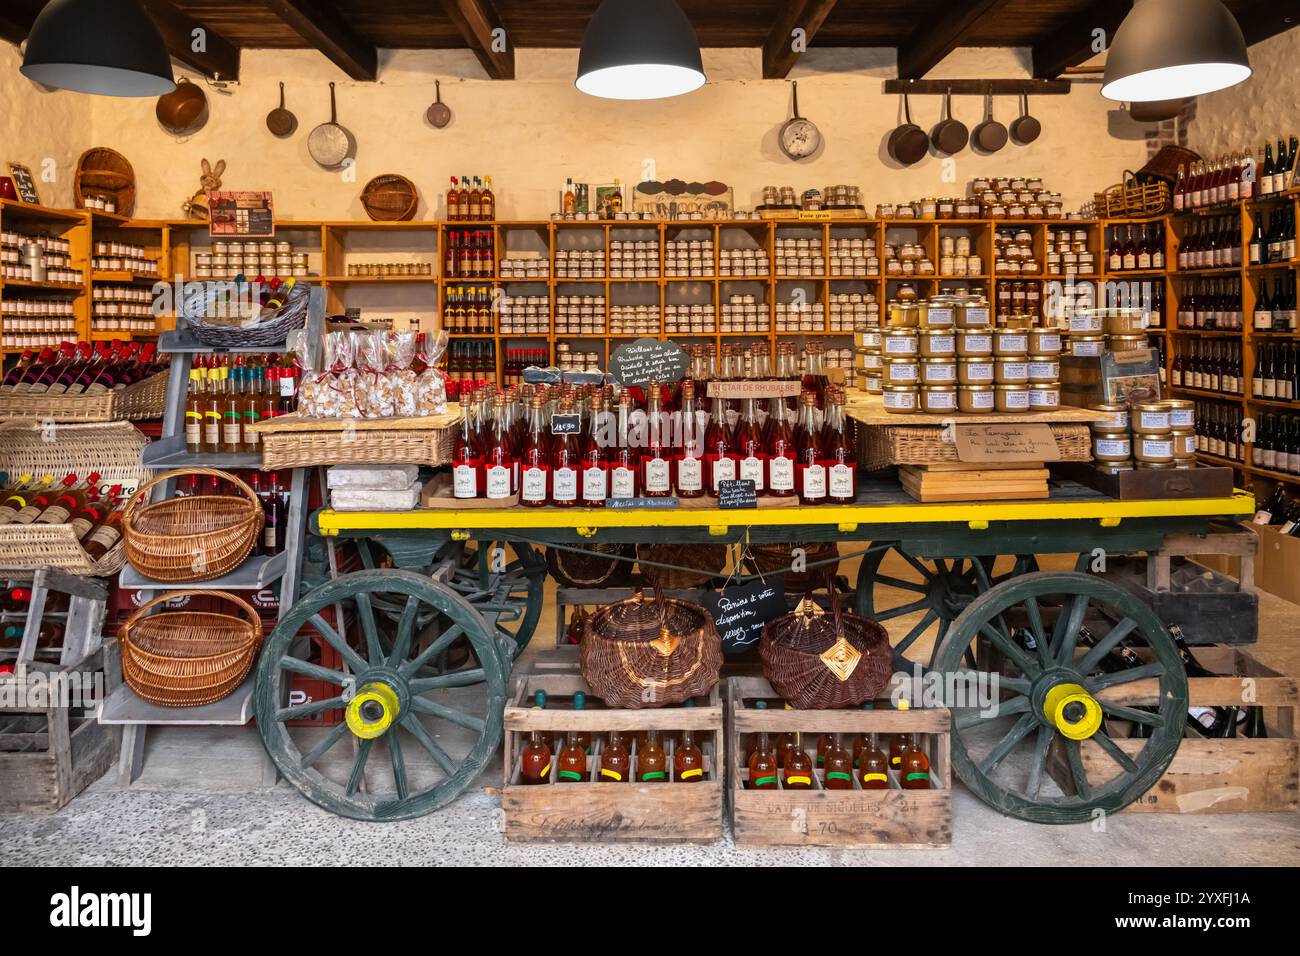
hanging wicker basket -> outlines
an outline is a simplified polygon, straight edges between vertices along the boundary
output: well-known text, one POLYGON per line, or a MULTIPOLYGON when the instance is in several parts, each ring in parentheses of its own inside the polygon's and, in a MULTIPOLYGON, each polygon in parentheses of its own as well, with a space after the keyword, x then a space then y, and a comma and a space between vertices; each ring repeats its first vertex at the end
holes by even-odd
POLYGON ((797 544, 768 544, 751 546, 749 551, 752 573, 760 573, 764 575, 782 574, 784 579, 784 590, 788 593, 804 593, 814 582, 822 580, 828 574, 832 579, 838 571, 838 547, 833 541, 797 544), (793 553, 797 548, 803 551, 807 570, 792 572, 793 553), (835 561, 830 564, 821 564, 825 561, 835 561))
POLYGON ((123 155, 109 148, 99 147, 87 150, 80 158, 74 182, 74 197, 77 208, 85 208, 87 197, 102 196, 114 200, 117 215, 130 217, 134 210, 136 195, 136 179, 132 165, 123 155))
POLYGON ((598 608, 580 645, 581 674, 594 691, 608 706, 636 709, 674 705, 709 692, 719 681, 722 658, 721 640, 707 611, 696 605, 665 597, 660 593, 649 599, 640 592, 630 599, 598 608))
POLYGON ((216 579, 235 569, 249 556, 263 528, 264 514, 258 497, 244 482, 227 473, 206 467, 172 471, 159 475, 140 487, 130 500, 123 513, 122 524, 127 560, 136 571, 153 580, 174 583, 198 582, 216 579), (170 479, 190 474, 216 476, 234 484, 241 496, 217 495, 185 496, 142 505, 152 488, 170 479))
POLYGON ((893 657, 887 631, 877 621, 842 612, 837 592, 832 588, 830 614, 807 599, 792 613, 769 622, 764 628, 760 646, 764 675, 781 696, 799 709, 829 709, 856 706, 876 698, 888 684, 893 670, 893 657))
POLYGON ((409 179, 397 174, 386 174, 373 179, 364 187, 361 198, 362 206, 373 221, 408 221, 413 218, 418 207, 419 200, 417 188, 409 179))
POLYGON ((626 584, 630 575, 636 553, 633 545, 625 544, 593 543, 584 545, 582 551, 554 548, 547 549, 546 556, 549 572, 556 581, 564 587, 586 589, 620 587, 626 584))
POLYGON ((670 544, 637 544, 636 549, 638 561, 677 566, 673 568, 665 568, 643 563, 640 568, 647 582, 654 587, 666 590, 677 590, 704 586, 725 569, 727 558, 727 548, 725 544, 670 544))
POLYGON ((164 593, 141 606, 119 630, 123 679, 140 698, 164 707, 197 707, 226 698, 244 681, 256 660, 263 636, 260 616, 250 604, 235 595, 219 591, 187 590, 164 593), (224 600, 238 606, 246 617, 217 612, 191 611, 166 611, 150 614, 157 605, 181 596, 200 596, 224 600))

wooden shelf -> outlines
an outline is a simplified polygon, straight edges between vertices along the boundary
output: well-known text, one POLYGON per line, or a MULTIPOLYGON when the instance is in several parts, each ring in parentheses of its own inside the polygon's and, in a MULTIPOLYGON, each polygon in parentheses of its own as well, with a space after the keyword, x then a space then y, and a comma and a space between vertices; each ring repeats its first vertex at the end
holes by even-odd
POLYGON ((1250 404, 1287 411, 1300 412, 1300 400, 1280 400, 1251 397, 1247 399, 1247 403, 1250 404))
POLYGON ((0 281, 0 287, 10 287, 40 291, 54 291, 67 292, 79 295, 84 292, 84 284, 69 284, 46 282, 39 282, 21 279, 5 279, 0 281))

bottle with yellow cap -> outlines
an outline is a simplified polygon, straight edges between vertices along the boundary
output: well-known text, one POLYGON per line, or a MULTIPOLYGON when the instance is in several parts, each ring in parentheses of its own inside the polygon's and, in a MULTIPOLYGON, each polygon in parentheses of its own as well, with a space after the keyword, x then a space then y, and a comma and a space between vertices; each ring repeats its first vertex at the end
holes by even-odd
POLYGON ((701 782, 704 778, 704 764, 702 752, 695 742, 694 737, 694 731, 684 729, 681 733, 681 739, 674 752, 674 774, 676 782, 689 783, 701 782))
POLYGON ((812 760, 802 747, 800 736, 796 734, 792 745, 785 756, 783 767, 784 771, 783 784, 785 789, 811 789, 813 785, 813 764, 812 760))
MULTIPOLYGON (((534 730, 521 754, 521 782, 526 785, 535 785, 549 783, 552 753, 541 732, 534 730)), ((545 691, 539 690, 535 694, 533 710, 544 710, 546 699, 545 691)))
MULTIPOLYGON (((902 758, 910 748, 910 739, 908 734, 895 734, 891 737, 889 753, 889 765, 891 769, 901 772, 902 758)), ((906 699, 902 699, 898 702, 897 709, 902 710, 910 710, 910 704, 906 699)))
POLYGON ((624 735, 618 731, 611 731, 599 757, 600 765, 598 782, 626 782, 629 778, 631 767, 631 756, 624 735))

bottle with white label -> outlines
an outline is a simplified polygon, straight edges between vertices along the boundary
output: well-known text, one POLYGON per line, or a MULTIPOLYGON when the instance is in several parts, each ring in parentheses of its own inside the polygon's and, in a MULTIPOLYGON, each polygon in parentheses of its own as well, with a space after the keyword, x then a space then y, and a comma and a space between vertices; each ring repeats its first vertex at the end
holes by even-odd
POLYGON ((483 465, 484 481, 484 495, 487 499, 500 501, 511 498, 518 490, 515 486, 516 477, 515 458, 509 431, 509 421, 506 411, 506 395, 498 394, 493 402, 493 432, 485 453, 483 465))
POLYGON ((799 420, 796 432, 796 487, 802 504, 825 504, 827 491, 827 476, 822 449, 823 443, 815 418, 816 410, 816 394, 807 390, 801 395, 799 420))
POLYGON ((669 497, 672 492, 672 463, 671 430, 668 416, 662 411, 660 383, 651 381, 645 388, 648 396, 647 419, 647 443, 641 457, 641 478, 643 493, 646 497, 669 497))
POLYGON ((582 502, 585 507, 604 507, 609 493, 609 469, 608 450, 602 444, 602 432, 605 415, 602 398, 597 394, 590 399, 589 428, 582 448, 582 502))
POLYGON ((471 412, 469 392, 462 392, 460 399, 461 427, 454 442, 452 458, 453 488, 454 497, 460 499, 470 499, 482 496, 482 456, 475 441, 471 412))
POLYGON ((847 436, 844 413, 844 392, 836 387, 828 396, 827 414, 828 426, 824 431, 829 433, 823 451, 827 477, 827 498, 832 504, 852 504, 856 497, 856 458, 854 449, 847 436))
POLYGON ((679 498, 697 498, 704 494, 704 465, 705 451, 703 430, 697 415, 694 384, 690 380, 682 384, 681 395, 680 428, 681 443, 675 458, 676 475, 674 482, 679 498))
POLYGON ((771 400, 765 439, 765 449, 767 460, 767 486, 769 494, 778 497, 790 497, 796 495, 795 480, 796 447, 793 429, 788 419, 784 398, 775 398, 771 400))
POLYGON ((756 406, 754 398, 746 398, 743 403, 742 416, 736 427, 734 440, 737 458, 737 478, 741 480, 752 480, 757 494, 764 495, 766 486, 766 454, 763 447, 760 427, 757 420, 756 406))
MULTIPOLYGON (((578 504, 580 493, 580 472, 582 461, 579 444, 580 436, 572 433, 559 435, 552 434, 551 467, 552 503, 559 507, 573 507, 578 504)), ((572 415, 572 401, 567 398, 561 401, 557 415, 572 415)))
POLYGON ((721 398, 713 398, 710 420, 705 433, 705 467, 710 492, 717 496, 721 481, 736 479, 736 457, 731 431, 727 423, 725 403, 721 398))
POLYGON ((628 397, 624 395, 620 401, 618 409, 617 436, 617 446, 612 451, 609 464, 609 499, 636 498, 638 488, 638 461, 636 451, 631 447, 629 427, 631 409, 628 397))
POLYGON ((546 418, 544 408, 545 400, 541 393, 534 395, 530 403, 528 432, 519 461, 521 475, 520 482, 520 503, 528 507, 542 507, 548 503, 550 494, 550 454, 548 436, 545 429, 546 418))

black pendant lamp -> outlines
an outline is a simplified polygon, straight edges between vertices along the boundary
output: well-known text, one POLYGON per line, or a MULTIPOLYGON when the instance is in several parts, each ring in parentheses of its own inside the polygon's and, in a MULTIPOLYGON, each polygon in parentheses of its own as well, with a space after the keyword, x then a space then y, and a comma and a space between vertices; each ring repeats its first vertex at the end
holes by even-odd
POLYGON ((660 99, 692 92, 706 82, 697 35, 689 20, 674 0, 604 0, 588 24, 581 49, 576 85, 582 92, 598 97, 623 100, 660 99))
POLYGON ((84 93, 124 97, 157 97, 176 89, 167 46, 157 28, 138 0, 50 0, 38 15, 28 37, 21 73, 41 85, 84 93))
POLYGON ((1180 99, 1209 93, 1236 85, 1251 76, 1246 42, 1237 21, 1220 0, 1138 0, 1118 29, 1108 49, 1102 95, 1112 100, 1138 102, 1180 99))

